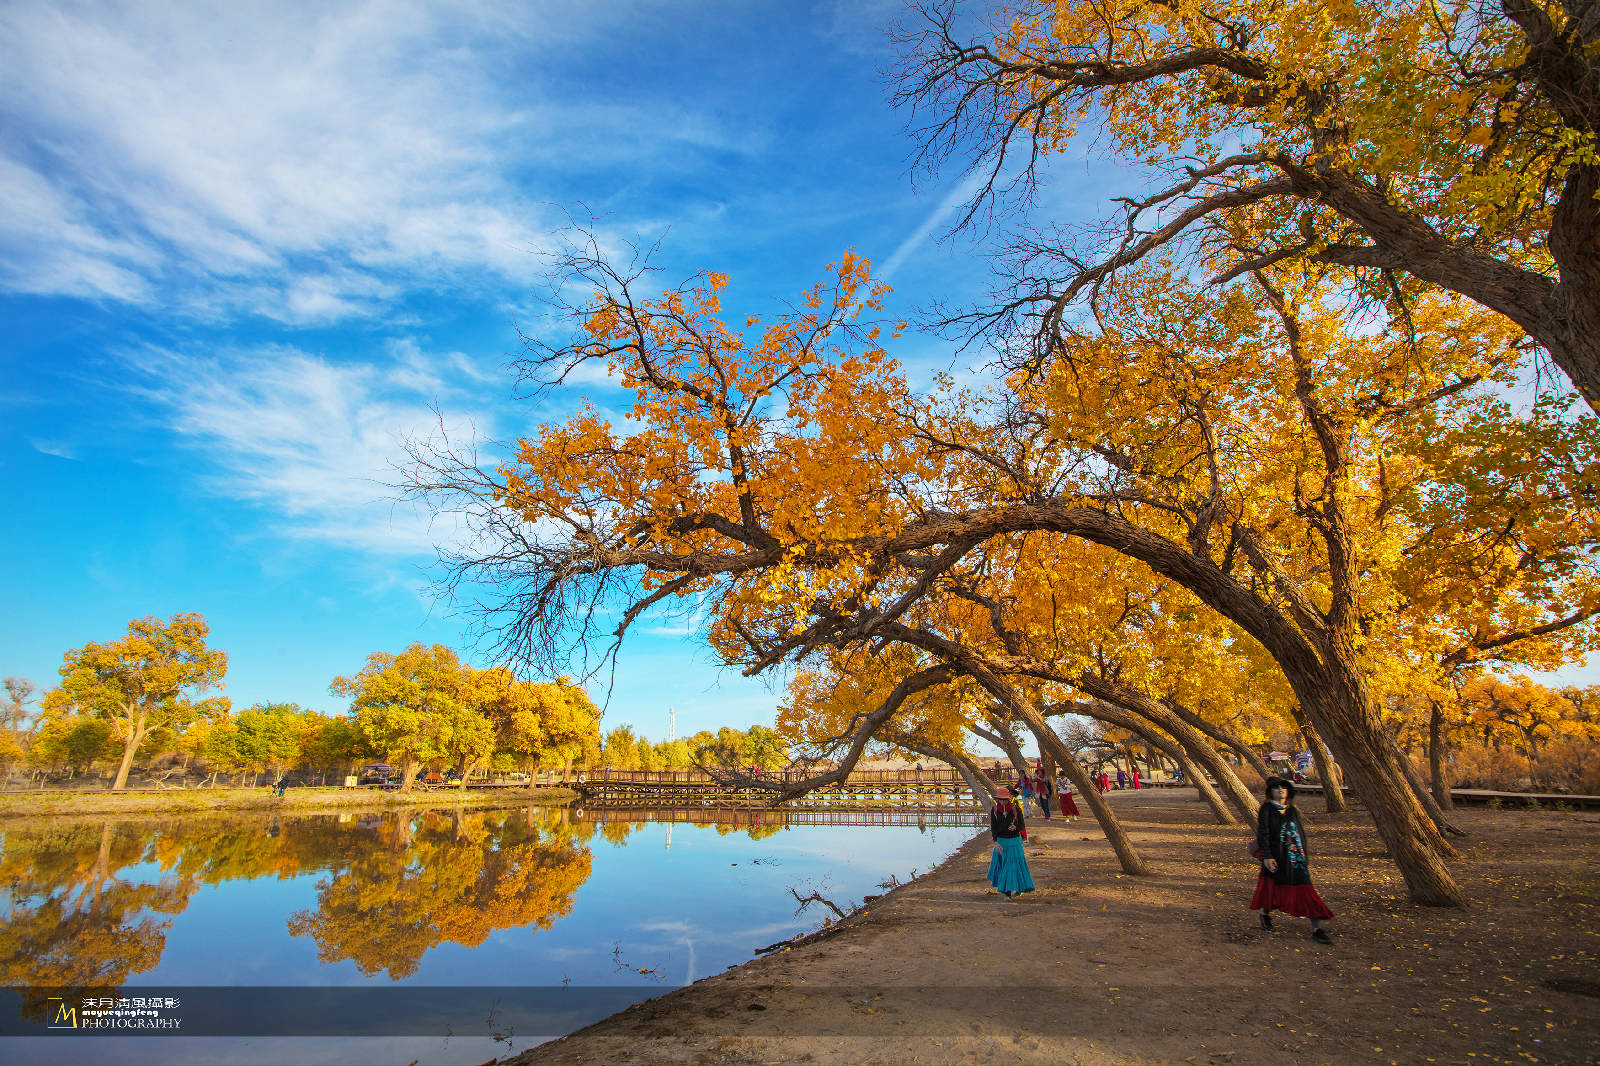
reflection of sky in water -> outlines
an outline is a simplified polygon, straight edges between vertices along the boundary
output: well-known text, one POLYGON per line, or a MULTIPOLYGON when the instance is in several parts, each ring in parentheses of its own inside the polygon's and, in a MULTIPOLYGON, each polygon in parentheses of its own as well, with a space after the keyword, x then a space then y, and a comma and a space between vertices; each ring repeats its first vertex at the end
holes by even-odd
MULTIPOLYGON (((631 985, 662 992, 750 959, 755 949, 819 925, 824 914, 817 906, 797 917, 791 887, 804 895, 815 889, 843 906, 882 890, 880 883, 933 867, 973 834, 976 827, 788 826, 762 838, 685 823, 648 823, 616 843, 599 831, 572 843, 590 854, 590 874, 572 894, 571 911, 542 931, 532 924, 493 928, 476 948, 446 939, 427 950, 403 984, 485 986, 631 985)), ((349 958, 320 962, 315 938, 288 932, 292 914, 317 911, 322 901, 319 885, 354 858, 348 846, 368 847, 366 833, 354 833, 337 853, 303 870, 290 869, 198 885, 173 919, 155 967, 130 976, 126 988, 171 986, 394 985, 387 970, 366 977, 349 958)), ((86 1036, 74 1040, 74 1057, 86 1062, 269 1061, 286 1056, 307 1062, 308 1038, 259 1038, 219 1042, 202 1038, 124 1040, 86 1036)), ((481 1062, 507 1050, 483 1037, 400 1040, 384 1060, 434 1062, 481 1062)), ((8 1061, 55 1062, 61 1047, 42 1037, 7 1040, 8 1061)), ((150 883, 172 875, 152 861, 120 866, 114 876, 125 884, 150 883)), ((282 826, 285 838, 322 820, 310 818, 282 826)), ((364 1040, 356 1057, 365 1059, 380 1046, 364 1040)), ((191 822, 189 848, 205 847, 191 822)), ((119 835, 138 831, 123 823, 119 835)))

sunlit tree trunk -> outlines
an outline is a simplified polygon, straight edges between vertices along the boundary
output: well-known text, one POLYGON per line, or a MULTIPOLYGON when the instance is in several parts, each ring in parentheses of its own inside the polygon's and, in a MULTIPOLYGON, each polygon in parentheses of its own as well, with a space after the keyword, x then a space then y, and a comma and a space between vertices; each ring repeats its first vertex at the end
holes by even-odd
POLYGON ((118 770, 110 791, 120 791, 125 787, 137 749, 144 739, 146 728, 146 714, 142 711, 135 713, 130 707, 124 727, 124 750, 118 770))

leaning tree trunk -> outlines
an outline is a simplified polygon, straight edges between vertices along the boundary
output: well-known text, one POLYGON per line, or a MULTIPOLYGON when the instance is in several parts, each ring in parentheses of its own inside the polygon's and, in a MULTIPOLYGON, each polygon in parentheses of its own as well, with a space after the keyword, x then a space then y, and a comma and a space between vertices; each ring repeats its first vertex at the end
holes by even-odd
POLYGON ((1372 815, 1379 834, 1407 884, 1409 896, 1416 903, 1435 906, 1464 906, 1467 900, 1448 870, 1444 857, 1453 851, 1424 807, 1398 761, 1394 747, 1378 719, 1352 649, 1330 649, 1326 662, 1319 665, 1280 648, 1279 662, 1309 719, 1315 724, 1372 815))
POLYGON ((1035 735, 1043 752, 1049 749, 1080 794, 1084 797, 1117 857, 1124 872, 1133 875, 1145 875, 1153 872, 1138 853, 1103 796, 1093 786, 1088 771, 1050 728, 1038 711, 1015 694, 996 677, 979 678, 998 698, 1006 699, 1035 735))
POLYGON ((1128 685, 1109 681, 1086 673, 1076 680, 1077 687, 1099 700, 1125 708, 1157 726, 1182 744, 1198 762, 1216 778, 1219 791, 1242 820, 1253 822, 1260 803, 1229 764, 1220 755, 1201 732, 1159 701, 1128 685))
POLYGON ((1438 701, 1430 701, 1429 738, 1428 749, 1432 792, 1441 809, 1448 810, 1453 809, 1453 799, 1445 768, 1445 760, 1447 752, 1447 741, 1444 734, 1443 719, 1438 701))
POLYGON ((1136 733, 1148 743, 1174 758, 1188 779, 1194 783, 1200 797, 1207 805, 1217 823, 1223 825, 1236 825, 1241 824, 1204 772, 1180 743, 1173 739, 1161 736, 1150 726, 1131 713, 1102 702, 1090 708, 1083 705, 1071 705, 1070 713, 1089 714, 1105 722, 1136 733))
MULTIPOLYGON (((1419 802, 1441 834, 1447 833, 1458 836, 1466 836, 1465 832, 1450 821, 1431 793, 1427 784, 1407 753, 1403 752, 1390 734, 1384 733, 1382 738, 1388 742, 1394 752, 1394 761, 1401 771, 1419 802)), ((1445 854, 1452 857, 1457 854, 1453 847, 1445 840, 1445 854)))
POLYGON ((990 810, 994 803, 991 787, 985 783, 985 776, 974 762, 958 751, 936 744, 918 741, 904 734, 890 733, 884 737, 896 745, 938 761, 942 761, 955 768, 965 781, 979 806, 986 811, 990 810))
POLYGON ((1340 813, 1347 809, 1343 794, 1343 776, 1320 734, 1296 707, 1294 716, 1312 754, 1319 778, 1323 785, 1326 812, 1340 813))
POLYGON ((1263 783, 1274 775, 1263 757, 1250 746, 1236 730, 1207 720, 1195 712, 1169 698, 1162 698, 1161 703, 1184 721, 1215 741, 1237 754, 1241 760, 1259 775, 1263 783))
POLYGON ((119 791, 125 788, 136 752, 145 735, 145 717, 142 712, 136 719, 131 715, 127 724, 128 733, 124 740, 124 750, 118 770, 110 790, 119 791))
MULTIPOLYGON (((1006 754, 1021 779, 1031 776, 1031 770, 1016 738, 1012 733, 1008 724, 992 716, 989 720, 993 729, 993 733, 974 727, 970 724, 966 727, 976 735, 1000 747, 1006 754)), ((996 786, 1003 784, 997 780, 996 786)))
POLYGON ((1166 753, 1176 761, 1187 779, 1193 782, 1202 800, 1208 807, 1215 821, 1220 825, 1234 826, 1244 824, 1230 809, 1227 801, 1212 783, 1202 768, 1182 744, 1177 741, 1161 737, 1152 729, 1144 729, 1130 724, 1129 727, 1154 747, 1166 753))

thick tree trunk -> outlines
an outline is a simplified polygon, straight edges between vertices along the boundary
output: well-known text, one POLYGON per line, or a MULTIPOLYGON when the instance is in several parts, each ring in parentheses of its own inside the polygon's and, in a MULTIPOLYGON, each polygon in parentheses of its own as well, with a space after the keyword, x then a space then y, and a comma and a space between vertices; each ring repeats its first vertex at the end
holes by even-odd
POLYGON ((1453 799, 1445 770, 1446 740, 1444 736, 1443 723, 1439 705, 1436 701, 1430 701, 1429 738, 1428 749, 1432 792, 1436 801, 1443 810, 1453 809, 1453 799))
POLYGON ((119 791, 125 788, 136 752, 145 737, 144 716, 141 714, 136 722, 130 721, 128 734, 125 740, 124 750, 117 773, 111 787, 110 791, 119 791))
MULTIPOLYGON (((1596 215, 1596 201, 1600 194, 1600 165, 1576 161, 1568 168, 1563 192, 1551 220, 1548 245, 1560 273, 1556 297, 1565 305, 1560 316, 1565 327, 1559 340, 1534 334, 1582 393, 1592 409, 1600 413, 1600 221, 1596 215)), ((1592 72, 1587 79, 1593 84, 1592 72)))
POLYGON ((1438 906, 1463 906, 1467 900, 1444 863, 1451 850, 1398 764, 1393 748, 1371 708, 1363 679, 1355 667, 1335 661, 1330 671, 1284 669, 1309 719, 1316 725, 1373 817, 1376 828, 1406 882, 1411 900, 1419 904, 1438 906))

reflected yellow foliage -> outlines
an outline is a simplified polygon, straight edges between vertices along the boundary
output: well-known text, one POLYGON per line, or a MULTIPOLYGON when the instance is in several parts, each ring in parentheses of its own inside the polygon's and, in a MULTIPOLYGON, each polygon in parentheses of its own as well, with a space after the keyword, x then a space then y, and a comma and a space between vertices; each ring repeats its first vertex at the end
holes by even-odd
POLYGON ((575 892, 591 874, 591 856, 560 823, 548 833, 523 813, 495 812, 405 814, 391 815, 385 835, 391 846, 368 851, 342 866, 330 879, 318 884, 318 908, 293 915, 288 926, 292 935, 314 937, 321 962, 352 961, 364 975, 386 972, 397 980, 415 973, 424 955, 437 944, 454 943, 475 948, 494 930, 529 925, 544 930, 571 911, 575 892))

